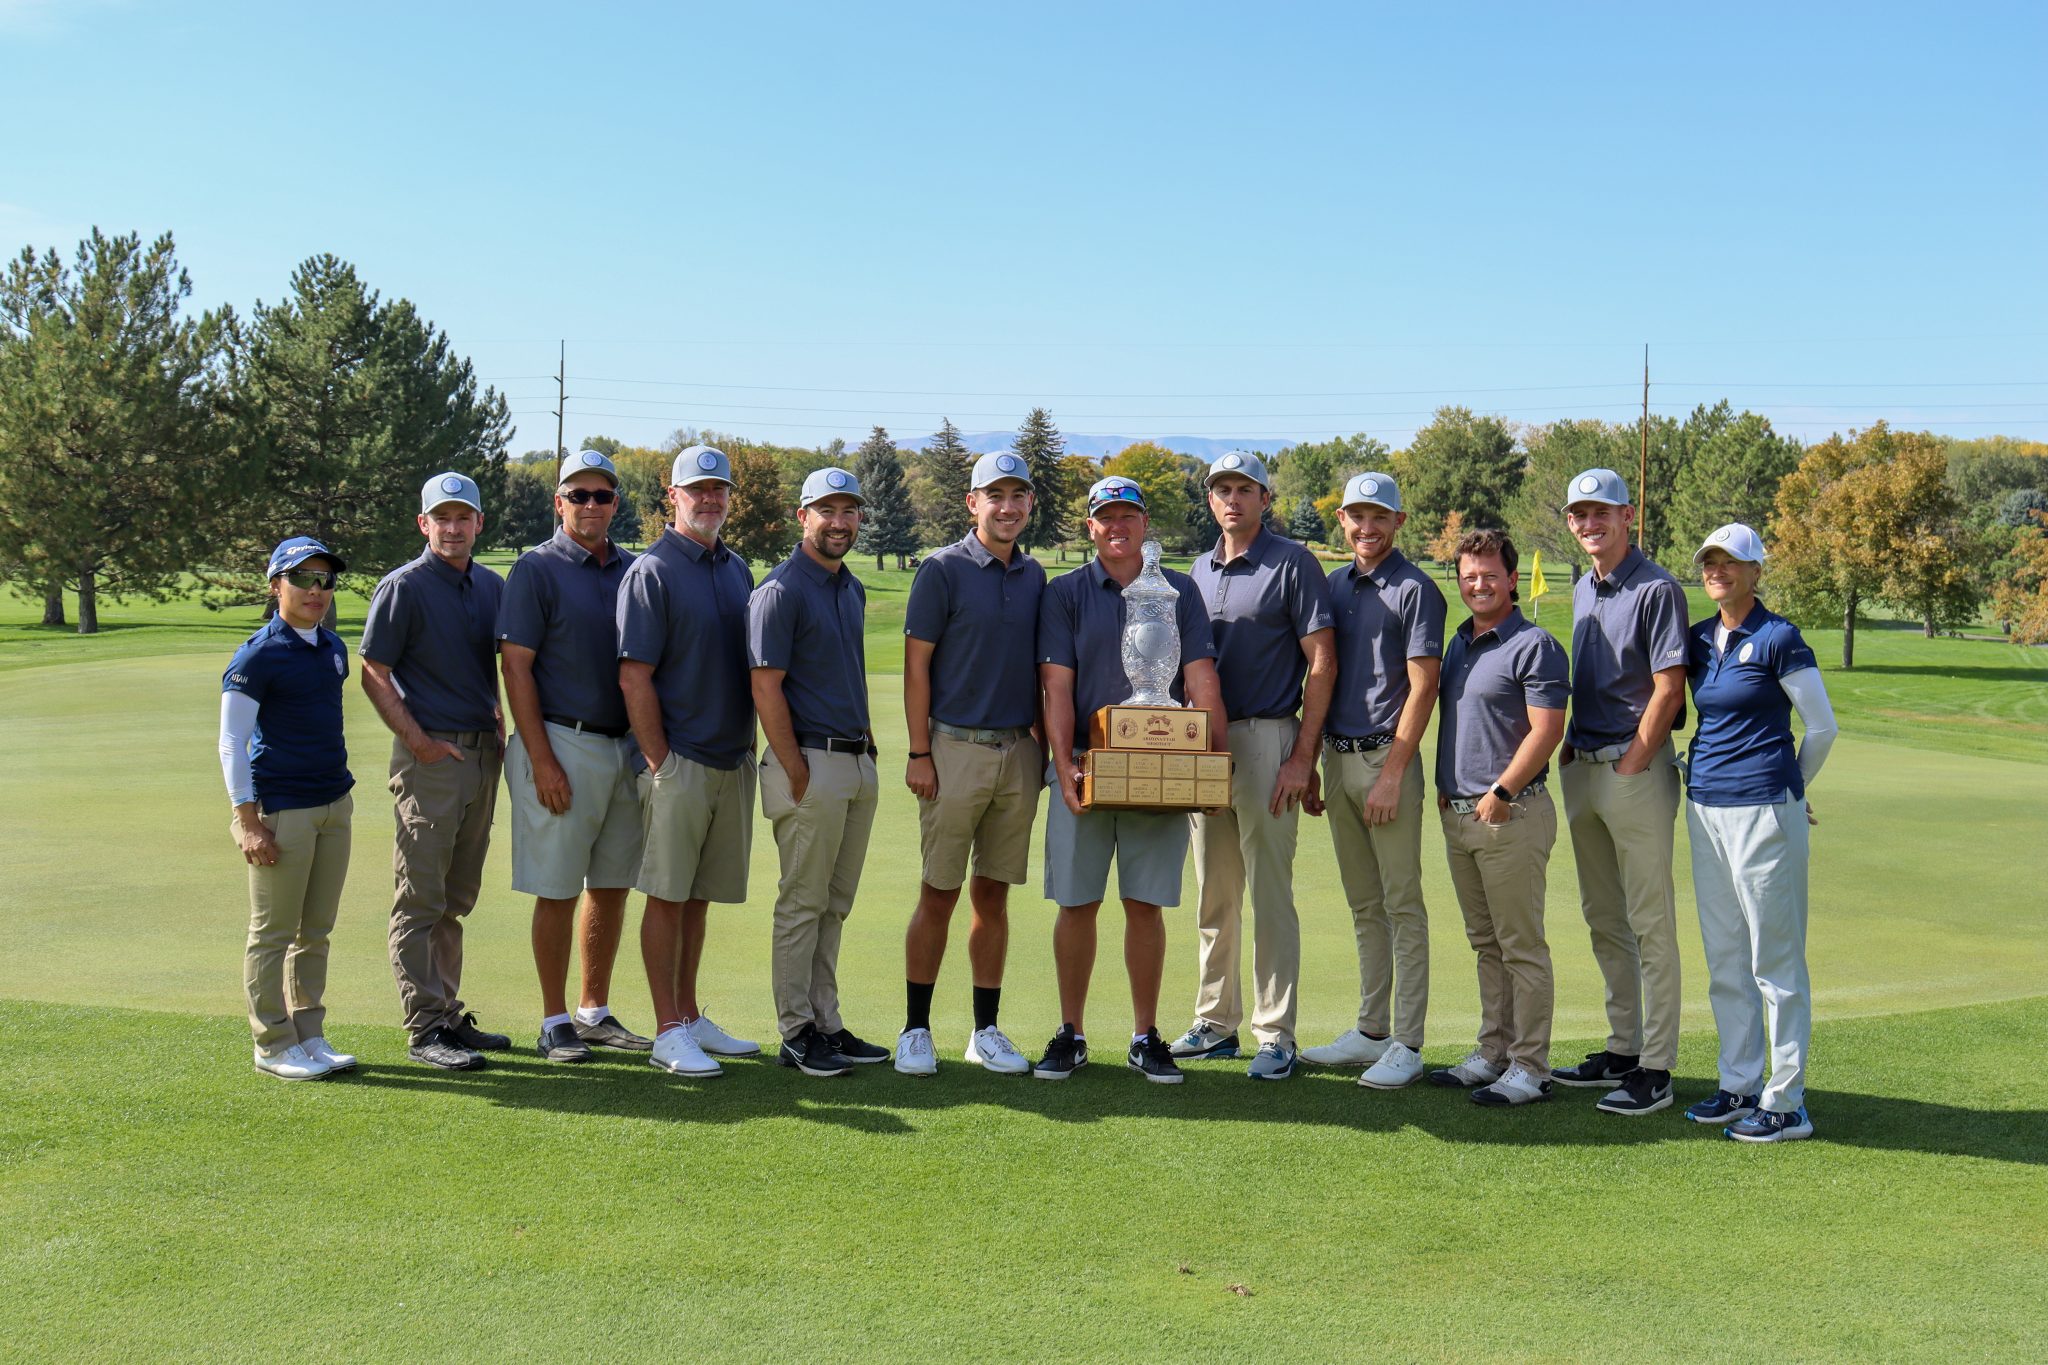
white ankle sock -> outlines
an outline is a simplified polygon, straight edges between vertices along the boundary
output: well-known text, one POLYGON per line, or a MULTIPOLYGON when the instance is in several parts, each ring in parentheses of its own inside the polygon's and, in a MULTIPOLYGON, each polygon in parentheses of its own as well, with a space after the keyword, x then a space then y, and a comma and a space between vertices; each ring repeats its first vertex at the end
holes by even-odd
POLYGON ((544 1017, 541 1026, 543 1034, 558 1025, 571 1023, 572 1016, 568 1014, 561 1014, 544 1017))
POLYGON ((595 1006, 580 1006, 574 1012, 574 1020, 587 1026, 593 1026, 601 1022, 609 1013, 608 1004, 600 1004, 595 1006))

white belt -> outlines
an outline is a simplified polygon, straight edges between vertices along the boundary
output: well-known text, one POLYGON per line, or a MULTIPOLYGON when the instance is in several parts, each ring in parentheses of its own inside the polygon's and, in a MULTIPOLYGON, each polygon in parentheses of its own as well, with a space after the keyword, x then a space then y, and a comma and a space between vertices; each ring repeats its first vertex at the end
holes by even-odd
POLYGON ((1592 750, 1574 748, 1573 753, 1576 760, 1599 764, 1616 762, 1629 751, 1631 744, 1623 743, 1592 750))

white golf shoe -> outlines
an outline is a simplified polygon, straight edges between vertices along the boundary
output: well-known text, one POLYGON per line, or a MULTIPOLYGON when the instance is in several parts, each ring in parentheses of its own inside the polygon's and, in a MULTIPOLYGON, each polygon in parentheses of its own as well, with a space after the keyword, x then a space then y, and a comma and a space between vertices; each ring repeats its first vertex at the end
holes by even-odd
POLYGON ((712 1056, 735 1057, 753 1057, 761 1054, 759 1042, 735 1038, 728 1034, 706 1015, 701 1014, 686 1026, 691 1037, 703 1052, 712 1056))
POLYGON ((1424 1070, 1423 1060, 1419 1053, 1397 1041, 1392 1041, 1379 1059, 1362 1074, 1358 1084, 1364 1087, 1387 1090, 1405 1087, 1421 1077, 1424 1070))
POLYGON ((1031 1069, 1030 1063, 999 1028, 992 1025, 972 1033, 964 1054, 966 1061, 979 1064, 989 1071, 1001 1074, 1024 1074, 1031 1069))
POLYGON ((1301 1050, 1300 1060, 1311 1065, 1331 1067, 1364 1067, 1378 1061, 1392 1044, 1390 1040, 1375 1040, 1354 1028, 1340 1036, 1330 1044, 1301 1050))
POLYGON ((311 1060, 325 1063, 330 1071, 337 1072, 353 1070, 359 1061, 356 1056, 335 1051, 324 1037, 315 1037, 301 1042, 301 1048, 311 1060))
POLYGON ((715 1077, 722 1074, 722 1068, 700 1046, 687 1026, 672 1026, 657 1037, 650 1054, 650 1065, 676 1075, 695 1078, 715 1077))
POLYGON ((274 1056, 267 1056, 258 1051, 254 1052, 254 1066, 258 1070, 286 1081, 317 1079, 328 1075, 332 1069, 327 1063, 310 1057, 301 1045, 295 1044, 274 1056))
POLYGON ((902 1074, 914 1076, 929 1076, 935 1074, 938 1065, 931 1033, 927 1028, 913 1028, 900 1033, 895 1054, 894 1069, 902 1074))

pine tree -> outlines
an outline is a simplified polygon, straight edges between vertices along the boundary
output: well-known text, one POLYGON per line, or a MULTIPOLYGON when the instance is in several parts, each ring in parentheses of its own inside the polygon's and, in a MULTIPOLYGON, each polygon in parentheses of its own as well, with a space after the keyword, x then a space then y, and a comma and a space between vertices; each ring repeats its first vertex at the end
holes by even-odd
POLYGON ((1323 541, 1327 533, 1320 514, 1316 510, 1313 500, 1304 495, 1297 503, 1288 527, 1289 537, 1305 544, 1323 541))
POLYGON ((916 457, 923 477, 917 522, 921 544, 935 547, 959 542, 973 527, 973 519, 964 502, 971 482, 975 454, 964 444, 956 427, 946 418, 929 446, 916 457))
POLYGON ((854 472, 859 479, 865 500, 857 549, 876 556, 878 572, 885 568, 885 557, 894 554, 900 569, 919 547, 914 514, 901 458, 885 428, 878 425, 855 452, 854 472))
POLYGON ((1015 453, 1026 460, 1035 495, 1034 512, 1022 540, 1027 549, 1057 546, 1073 536, 1078 528, 1069 520, 1067 472, 1063 464, 1064 442, 1047 409, 1035 406, 1020 426, 1013 448, 1015 453))

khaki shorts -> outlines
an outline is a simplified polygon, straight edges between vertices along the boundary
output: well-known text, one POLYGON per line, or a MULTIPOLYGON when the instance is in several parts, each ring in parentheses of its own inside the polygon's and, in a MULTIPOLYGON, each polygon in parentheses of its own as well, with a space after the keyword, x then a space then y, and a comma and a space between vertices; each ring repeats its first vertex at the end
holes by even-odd
POLYGON ((1027 735, 996 745, 977 744, 935 731, 931 743, 939 793, 936 800, 918 802, 922 857, 922 881, 937 890, 956 890, 964 883, 971 851, 974 876, 1014 885, 1025 882, 1031 837, 1041 788, 1039 746, 1027 735))
POLYGON ((629 761, 629 742, 546 723, 548 746, 567 777, 571 792, 570 809, 558 816, 542 805, 537 795, 531 757, 517 732, 508 741, 504 769, 511 798, 512 888, 517 892, 555 900, 575 898, 584 888, 623 888, 631 886, 641 864, 641 817, 629 761))
POLYGON ((734 769, 722 770, 694 762, 672 750, 659 769, 646 769, 638 777, 644 848, 635 888, 648 896, 672 902, 699 900, 736 904, 746 901, 757 776, 756 758, 749 752, 734 769))

